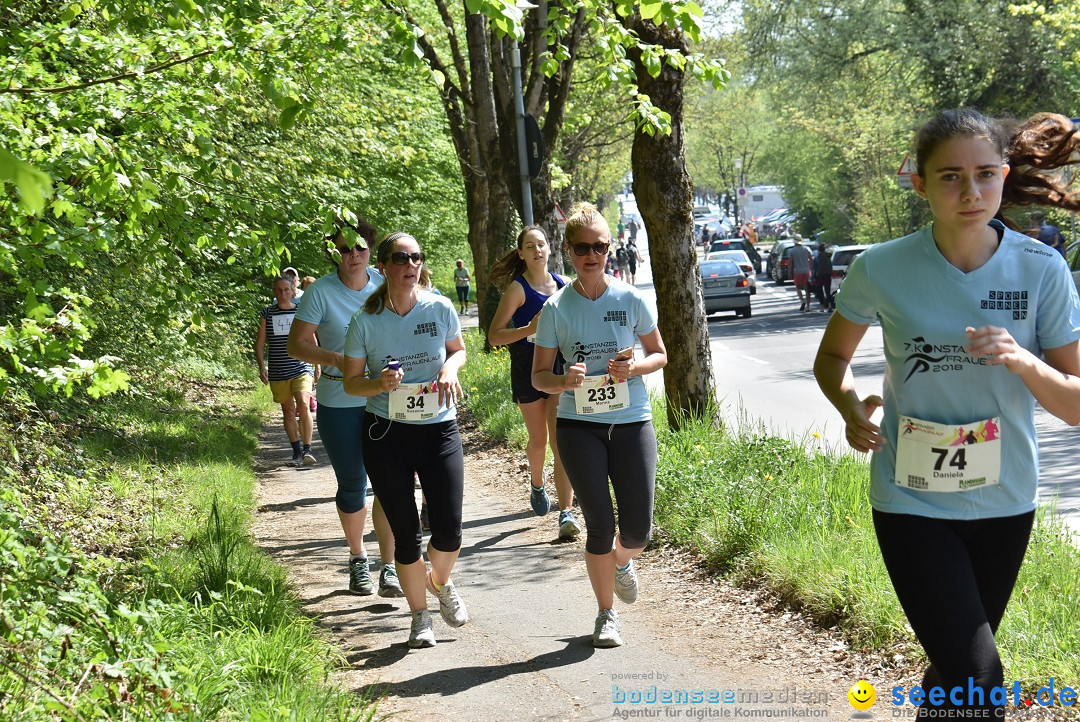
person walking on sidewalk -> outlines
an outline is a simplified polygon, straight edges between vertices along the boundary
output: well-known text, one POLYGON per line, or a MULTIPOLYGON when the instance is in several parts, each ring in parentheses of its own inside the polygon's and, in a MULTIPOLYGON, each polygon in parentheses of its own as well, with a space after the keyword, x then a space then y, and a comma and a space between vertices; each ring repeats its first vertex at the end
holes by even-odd
POLYGON ((459 319, 450 300, 420 289, 421 269, 425 257, 416 240, 406 233, 391 233, 379 245, 377 259, 386 280, 354 316, 348 328, 345 349, 344 386, 348 393, 370 399, 364 421, 364 457, 377 497, 381 500, 395 538, 395 563, 412 616, 408 645, 414 648, 435 646, 436 640, 425 592, 430 591, 438 600, 442 617, 450 627, 460 627, 468 621, 467 609, 450 577, 460 551, 464 476, 463 450, 456 419, 456 403, 463 397, 458 373, 467 358, 459 319), (428 574, 421 550, 422 532, 415 499, 414 478, 419 480, 427 505, 431 534, 427 550, 432 569, 428 574))
POLYGON ((811 283, 822 312, 828 312, 833 308, 832 277, 833 268, 830 255, 827 251, 827 245, 823 241, 819 246, 813 260, 813 270, 811 283))
POLYGON ((810 293, 808 287, 813 257, 810 249, 803 245, 803 239, 801 235, 795 233, 794 238, 795 243, 790 252, 790 261, 792 265, 793 280, 800 303, 800 312, 806 312, 810 310, 810 293))
POLYGON ((618 615, 614 608, 614 595, 627 604, 636 601, 639 583, 632 562, 649 543, 654 501, 657 443, 651 420, 651 406, 642 376, 665 367, 668 356, 657 326, 657 312, 638 289, 603 272, 611 240, 609 225, 594 205, 584 203, 575 207, 567 221, 566 235, 576 276, 572 284, 556 292, 544 305, 537 327, 532 375, 532 386, 549 394, 561 393, 556 424, 557 443, 586 524, 586 567, 599 606, 591 642, 597 647, 615 647, 623 643, 618 615), (560 350, 569 365, 562 375, 551 371, 560 350), (619 509, 618 534, 609 487, 609 478, 619 509), (645 356, 635 360, 633 349, 639 340, 645 356))
POLYGON ((287 350, 288 335, 297 309, 293 301, 293 285, 291 279, 281 276, 274 280, 275 305, 264 308, 260 315, 260 324, 255 343, 255 354, 262 383, 270 385, 274 400, 281 406, 285 430, 293 451, 292 464, 297 467, 314 465, 316 461, 311 448, 313 426, 309 407, 314 372, 312 365, 289 356, 287 350), (264 352, 268 345, 269 351, 268 363, 264 352))
POLYGON ((470 287, 471 278, 469 272, 464 266, 464 260, 458 259, 453 273, 459 305, 460 313, 464 314, 468 312, 470 287))
MULTIPOLYGON (((375 236, 375 229, 362 219, 355 225, 342 224, 327 240, 327 258, 336 268, 335 272, 319 278, 303 296, 289 335, 288 351, 291 356, 312 363, 322 364, 323 372, 317 388, 317 428, 337 479, 336 509, 350 551, 348 589, 355 594, 370 595, 375 591, 363 538, 367 517, 367 479, 362 452, 363 443, 362 424, 366 399, 349 396, 343 389, 342 372, 345 331, 353 314, 360 309, 382 280, 382 276, 368 267, 369 247, 375 236)), ((377 495, 372 507, 372 519, 383 565, 379 577, 379 596, 393 598, 403 595, 394 567, 388 563, 394 553, 393 537, 377 495)))
MULTIPOLYGON (((501 258, 491 269, 490 277, 494 286, 502 291, 501 299, 488 331, 488 339, 492 346, 508 345, 511 362, 511 394, 521 413, 528 433, 527 454, 531 480, 530 504, 539 517, 548 514, 550 502, 545 486, 544 467, 549 440, 553 459, 553 477, 559 510, 559 538, 570 539, 580 534, 580 527, 572 511, 573 491, 561 460, 555 435, 556 412, 561 394, 538 391, 532 384, 534 346, 532 339, 535 335, 541 307, 550 296, 566 285, 568 279, 548 271, 547 265, 551 249, 543 227, 532 225, 522 230, 517 239, 517 247, 501 258)), ((561 356, 557 356, 552 371, 562 374, 564 363, 561 356)))
POLYGON ((1004 718, 1004 706, 993 705, 991 691, 1003 685, 1004 673, 994 637, 1016 581, 1032 530, 1038 483, 1037 437, 1033 419, 1034 401, 1071 425, 1080 424, 1080 303, 1066 263, 1055 251, 1005 226, 1002 205, 1053 204, 1076 211, 1080 204, 1063 186, 1056 171, 1072 161, 1080 147, 1072 122, 1061 115, 1039 114, 1012 129, 971 109, 944 111, 923 125, 916 135, 914 190, 929 203, 933 224, 910 235, 869 248, 852 261, 818 351, 814 369, 820 388, 845 420, 847 442, 859 452, 872 451, 870 495, 875 532, 889 576, 909 622, 929 660, 921 687, 979 690, 958 703, 950 694, 939 707, 921 706, 917 718, 1004 718), (881 324, 887 365, 883 396, 857 396, 850 362, 870 324, 881 324), (922 350, 949 348, 956 362, 937 364, 922 350), (885 409, 880 426, 870 418, 881 405, 885 409), (967 443, 950 446, 959 437, 967 443))

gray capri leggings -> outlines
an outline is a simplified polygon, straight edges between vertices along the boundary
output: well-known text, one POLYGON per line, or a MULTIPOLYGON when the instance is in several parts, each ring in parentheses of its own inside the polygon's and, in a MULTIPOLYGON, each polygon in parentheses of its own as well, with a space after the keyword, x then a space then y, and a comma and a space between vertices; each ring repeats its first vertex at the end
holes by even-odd
POLYGON ((592 554, 607 554, 613 549, 616 528, 614 512, 608 481, 610 477, 619 511, 619 531, 622 546, 629 549, 643 549, 650 540, 653 511, 657 460, 657 441, 651 421, 617 424, 601 423, 559 418, 556 427, 556 437, 561 458, 583 514, 587 530, 586 551, 592 554))

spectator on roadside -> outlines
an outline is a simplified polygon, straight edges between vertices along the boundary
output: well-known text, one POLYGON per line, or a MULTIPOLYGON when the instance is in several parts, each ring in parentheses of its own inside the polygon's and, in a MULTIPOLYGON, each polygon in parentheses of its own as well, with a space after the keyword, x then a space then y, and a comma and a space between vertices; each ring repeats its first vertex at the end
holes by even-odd
POLYGON ((1073 426, 1080 423, 1080 303, 1067 266, 1034 241, 1008 228, 1000 210, 1009 206, 1035 204, 1080 210, 1057 171, 1076 160, 1080 142, 1070 118, 1045 112, 1023 121, 998 122, 970 109, 943 111, 921 127, 915 139, 916 173, 910 176, 916 193, 930 204, 932 224, 910 235, 868 248, 852 261, 816 356, 814 372, 822 391, 844 419, 847 443, 858 452, 873 451, 869 497, 878 544, 894 590, 929 663, 920 684, 929 697, 945 689, 941 704, 920 706, 917 719, 1005 719, 1006 708, 992 699, 1006 679, 994 637, 1010 599, 1029 541, 1035 514, 1039 478, 1038 441, 1033 416, 1034 402, 1073 426), (886 370, 883 394, 859 398, 851 363, 871 323, 879 326, 884 342, 886 370), (948 364, 909 350, 914 337, 918 349, 957 349, 948 364), (947 692, 959 687, 967 691, 959 700, 947 692), (884 411, 879 425, 871 419, 880 406, 884 411))
MULTIPOLYGON (((369 244, 374 242, 376 230, 363 219, 354 225, 343 223, 327 238, 327 258, 335 267, 335 271, 319 278, 305 294, 289 334, 288 351, 293 357, 323 365, 323 375, 317 387, 318 409, 316 423, 325 451, 333 467, 337 484, 335 506, 349 550, 349 591, 361 595, 372 595, 374 590, 364 539, 367 516, 367 477, 363 455, 363 421, 367 399, 350 396, 343 387, 345 333, 350 320, 383 280, 382 275, 368 266, 369 244)), ((402 592, 395 568, 390 563, 394 555, 393 536, 377 494, 370 511, 383 565, 379 577, 378 595, 384 597, 402 597, 402 592)))
POLYGON ((789 257, 792 269, 793 280, 800 303, 800 312, 806 312, 810 310, 810 297, 808 286, 811 270, 812 252, 803 243, 803 237, 796 233, 793 237, 795 244, 791 249, 789 257))
POLYGON ((654 502, 657 443, 651 420, 651 406, 642 376, 664 368, 668 358, 657 324, 655 308, 637 289, 604 273, 604 259, 611 244, 610 228, 601 213, 592 204, 580 204, 572 210, 566 226, 567 243, 576 273, 574 283, 558 291, 544 306, 537 327, 532 374, 532 386, 549 394, 561 393, 557 415, 556 435, 563 461, 586 522, 586 568, 598 606, 592 638, 594 647, 614 647, 623 644, 618 614, 614 609, 614 595, 627 604, 636 601, 639 581, 632 562, 649 543, 654 502), (559 351, 570 364, 562 375, 551 371, 559 351), (617 530, 609 484, 619 507, 617 530), (634 347, 639 341, 645 355, 635 359, 634 347))
POLYGON ((468 312, 470 287, 471 277, 468 271, 464 266, 464 260, 458 259, 453 273, 459 306, 459 313, 464 314, 468 312))
POLYGON ((630 253, 627 247, 626 243, 620 243, 616 250, 616 261, 618 268, 618 277, 622 280, 629 282, 628 280, 630 273, 630 253))
POLYGON ((1032 225, 1033 237, 1057 251, 1064 257, 1065 255, 1065 246, 1060 229, 1056 226, 1046 223, 1046 216, 1044 212, 1036 210, 1030 214, 1032 225))
POLYGON ((619 242, 623 241, 625 234, 626 228, 623 217, 621 215, 617 223, 617 235, 619 242))
POLYGON ((308 275, 310 276, 305 276, 301 279, 300 284, 301 293, 307 290, 307 288, 311 285, 316 281, 315 277, 308 275))
POLYGON ((289 278, 282 276, 274 280, 275 305, 264 308, 260 314, 260 322, 255 344, 255 354, 262 383, 269 384, 275 402, 281 406, 285 430, 292 449, 292 464, 297 467, 316 464, 311 445, 313 432, 310 411, 310 398, 314 373, 312 365, 291 357, 287 351, 288 336, 297 310, 292 294, 295 287, 289 278), (270 352, 267 360, 265 352, 268 345, 270 352))
POLYGON ((643 259, 638 250, 635 242, 632 238, 627 246, 628 256, 629 276, 626 280, 633 286, 636 282, 636 272, 639 263, 643 263, 643 259))
POLYGON ((825 242, 821 242, 814 257, 812 280, 812 286, 822 312, 827 312, 833 308, 833 296, 831 288, 832 282, 832 264, 830 255, 827 251, 825 242))
POLYGON ((627 227, 630 243, 632 244, 636 243, 637 238, 637 234, 639 230, 639 226, 635 218, 632 217, 627 227))

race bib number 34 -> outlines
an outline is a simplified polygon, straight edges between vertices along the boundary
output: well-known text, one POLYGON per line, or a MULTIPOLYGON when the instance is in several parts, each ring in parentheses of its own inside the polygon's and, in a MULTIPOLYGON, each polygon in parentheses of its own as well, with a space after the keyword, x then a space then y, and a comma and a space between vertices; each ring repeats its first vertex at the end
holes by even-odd
POLYGON ((629 407, 629 399, 628 386, 625 381, 619 381, 609 374, 598 376, 585 376, 583 386, 574 391, 576 412, 583 415, 607 413, 622 410, 629 407))
POLYGON ((995 417, 963 424, 939 424, 901 415, 898 434, 895 480, 898 485, 922 491, 945 492, 961 492, 999 484, 1001 454, 1001 440, 1000 417, 995 417))
POLYGON ((438 389, 435 381, 424 384, 403 384, 389 394, 389 412, 391 420, 406 421, 421 421, 434 418, 440 411, 438 389))

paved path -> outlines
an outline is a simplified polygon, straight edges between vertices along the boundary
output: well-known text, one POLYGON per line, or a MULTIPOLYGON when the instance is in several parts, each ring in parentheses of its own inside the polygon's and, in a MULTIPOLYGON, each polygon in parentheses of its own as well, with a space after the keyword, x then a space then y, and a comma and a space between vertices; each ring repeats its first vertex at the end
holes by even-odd
MULTIPOLYGON (((453 576, 469 608, 471 621, 459 630, 450 629, 435 613, 437 647, 423 650, 407 649, 409 618, 405 601, 347 594, 347 555, 333 506, 334 481, 328 463, 300 471, 289 466, 276 423, 266 425, 257 461, 260 507, 254 527, 260 546, 286 566, 304 608, 343 650, 350 667, 341 680, 349 689, 386 696, 378 709, 405 720, 609 720, 616 710, 651 708, 661 718, 703 719, 712 712, 792 707, 788 704, 764 704, 762 694, 772 692, 776 700, 794 688, 832 699, 829 703, 798 703, 794 707, 847 717, 846 690, 860 674, 838 640, 826 638, 799 619, 758 609, 749 593, 739 592, 736 599, 716 600, 713 581, 691 580, 672 573, 662 554, 648 554, 641 559, 642 595, 636 605, 619 605, 627 645, 613 650, 594 650, 589 641, 596 609, 584 568, 582 541, 559 543, 555 515, 540 519, 527 510, 524 472, 502 452, 466 443, 466 490, 463 550, 453 576), (615 704, 618 689, 732 690, 745 698, 742 704, 615 704)), ((369 533, 368 554, 376 552, 373 536, 369 533)), ((318 442, 315 455, 325 458, 318 442)))

